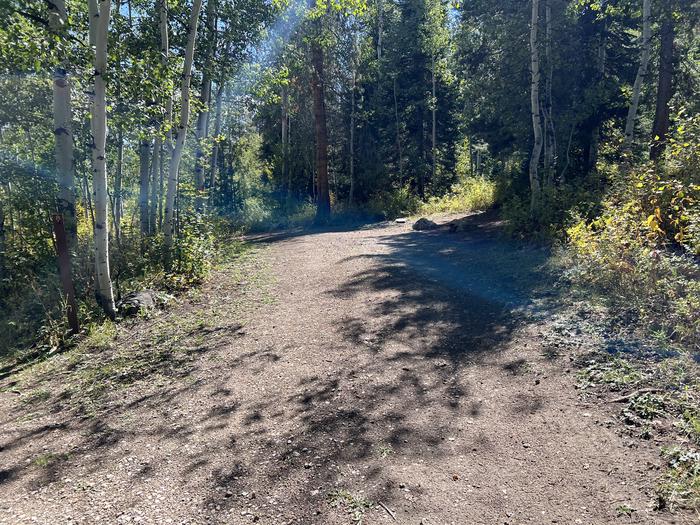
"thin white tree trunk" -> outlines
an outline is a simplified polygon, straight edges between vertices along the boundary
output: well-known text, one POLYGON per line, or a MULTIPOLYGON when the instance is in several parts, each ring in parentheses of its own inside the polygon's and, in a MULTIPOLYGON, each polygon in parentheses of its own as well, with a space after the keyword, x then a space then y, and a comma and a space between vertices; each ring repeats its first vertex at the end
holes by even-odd
MULTIPOLYGON (((160 0, 159 9, 160 34, 161 38, 161 64, 166 72, 169 60, 169 35, 168 12, 168 7, 167 0, 160 0)), ((172 124, 173 102, 173 94, 168 92, 165 102, 165 117, 166 133, 165 148, 168 153, 172 153, 172 124)))
POLYGON ((216 0, 208 0, 206 13, 208 46, 205 59, 205 66, 203 74, 200 100, 202 105, 202 109, 198 117, 195 132, 196 147, 195 150, 195 184, 197 192, 196 203, 196 207, 198 211, 202 211, 204 206, 205 176, 205 166, 206 160, 204 159, 203 144, 208 135, 210 110, 213 56, 215 52, 216 8, 216 0))
MULTIPOLYGON (((164 210, 164 171, 166 155, 172 155, 172 128, 173 96, 172 91, 166 94, 165 105, 165 119, 164 123, 166 131, 165 138, 161 151, 158 168, 159 172, 158 191, 158 229, 162 230, 163 226, 164 210)), ((167 0, 159 0, 159 20, 161 43, 161 64, 165 72, 167 69, 169 58, 169 36, 168 5, 167 0)))
MULTIPOLYGON (((53 114, 54 124, 56 169, 59 183, 58 210, 63 217, 70 251, 74 250, 77 244, 77 225, 75 195, 75 183, 73 155, 73 146, 71 98, 71 87, 68 75, 68 61, 64 61, 54 70, 53 81, 53 114)), ((67 15, 65 0, 53 0, 49 5, 49 27, 54 34, 65 37, 67 32, 67 15)))
POLYGON ((546 102, 543 113, 544 121, 544 161, 546 180, 547 185, 553 184, 556 170, 556 135, 553 117, 553 98, 552 94, 553 84, 553 73, 554 69, 552 55, 552 15, 551 0, 545 0, 545 36, 546 40, 545 57, 547 68, 547 73, 545 91, 546 102))
POLYGON ((626 121, 623 150, 627 151, 631 148, 634 138, 634 131, 638 110, 642 87, 647 74, 651 51, 651 0, 643 0, 643 4, 642 8, 643 12, 641 52, 641 57, 639 66, 633 89, 632 97, 626 121))
POLYGON ((194 0, 189 25, 189 30, 184 63, 181 87, 181 104, 180 117, 177 128, 175 143, 170 160, 168 176, 165 211, 164 235, 166 251, 166 255, 169 259, 172 245, 175 225, 175 201, 177 190, 180 163, 184 149, 190 113, 190 88, 192 73, 192 67, 199 14, 203 0, 194 0))
POLYGON ((532 0, 532 10, 530 34, 531 76, 531 110, 534 140, 533 149, 529 169, 529 175, 531 191, 531 196, 530 211, 534 212, 539 202, 541 195, 541 184, 539 172, 539 164, 543 143, 541 116, 541 111, 539 99, 540 69, 540 64, 538 44, 539 6, 539 0, 532 0))
POLYGON ((108 316, 115 318, 115 305, 110 275, 109 254, 109 225, 106 160, 106 136, 107 132, 106 93, 107 45, 110 14, 110 0, 99 0, 99 8, 97 0, 89 0, 90 11, 98 13, 90 19, 91 35, 94 31, 95 45, 94 68, 94 94, 91 123, 92 135, 92 158, 95 224, 94 235, 95 239, 96 295, 98 302, 108 316))

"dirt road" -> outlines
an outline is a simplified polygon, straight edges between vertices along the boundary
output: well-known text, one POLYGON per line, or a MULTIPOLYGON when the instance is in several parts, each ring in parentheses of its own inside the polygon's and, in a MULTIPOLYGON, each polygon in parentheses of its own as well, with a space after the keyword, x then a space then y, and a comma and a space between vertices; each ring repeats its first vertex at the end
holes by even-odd
MULTIPOLYGON (((690 523, 652 510, 658 452, 645 442, 632 443, 615 432, 608 406, 583 403, 576 394, 572 347, 550 352, 541 337, 551 313, 542 291, 549 288, 544 251, 499 239, 491 222, 477 220, 471 233, 413 232, 408 224, 383 225, 350 231, 260 236, 252 240, 258 248, 242 271, 235 265, 217 272, 205 288, 154 320, 120 325, 108 349, 94 353, 111 362, 150 356, 134 380, 111 379, 90 412, 67 382, 71 370, 79 370, 83 360, 60 355, 40 375, 2 381, 0 439, 0 523, 135 523, 388 524, 527 524, 690 523)), ((108 379, 97 374, 92 385, 108 379)))

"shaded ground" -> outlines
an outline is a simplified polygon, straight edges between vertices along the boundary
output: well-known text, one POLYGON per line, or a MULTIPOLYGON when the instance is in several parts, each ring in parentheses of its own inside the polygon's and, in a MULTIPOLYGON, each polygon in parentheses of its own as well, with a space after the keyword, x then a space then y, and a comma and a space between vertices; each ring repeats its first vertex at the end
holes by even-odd
POLYGON ((692 523, 693 517, 653 511, 659 456, 651 443, 632 441, 614 431, 609 407, 580 401, 570 367, 576 348, 553 348, 545 336, 552 311, 546 299, 549 279, 541 267, 548 255, 542 250, 499 240, 492 221, 477 219, 468 233, 412 232, 409 225, 386 225, 350 231, 272 235, 253 238, 257 253, 218 272, 204 289, 154 320, 120 325, 101 350, 59 357, 19 377, 4 379, 0 396, 0 523, 194 523, 345 524, 363 516, 365 524, 692 523))

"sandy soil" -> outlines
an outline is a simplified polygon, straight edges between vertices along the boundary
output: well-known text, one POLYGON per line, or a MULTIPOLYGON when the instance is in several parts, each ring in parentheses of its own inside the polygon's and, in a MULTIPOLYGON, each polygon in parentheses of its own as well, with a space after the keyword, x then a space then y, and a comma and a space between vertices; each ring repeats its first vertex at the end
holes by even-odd
POLYGON ((585 341, 576 342, 577 327, 572 326, 568 346, 548 351, 547 328, 554 314, 544 250, 499 239, 496 224, 476 218, 470 233, 413 232, 409 224, 390 224, 336 232, 290 232, 251 238, 258 250, 242 271, 237 264, 216 272, 205 288, 153 320, 121 324, 113 348, 102 353, 111 359, 123 352, 155 352, 166 347, 188 357, 176 366, 166 359, 151 363, 138 379, 107 390, 91 412, 78 407, 63 390, 71 372, 71 356, 62 356, 36 379, 5 378, 0 400, 0 523, 349 524, 503 524, 692 523, 692 518, 653 511, 659 456, 652 443, 633 441, 616 431, 610 406, 579 399, 572 360, 585 341), (21 402, 29 386, 47 390, 36 403, 21 402))

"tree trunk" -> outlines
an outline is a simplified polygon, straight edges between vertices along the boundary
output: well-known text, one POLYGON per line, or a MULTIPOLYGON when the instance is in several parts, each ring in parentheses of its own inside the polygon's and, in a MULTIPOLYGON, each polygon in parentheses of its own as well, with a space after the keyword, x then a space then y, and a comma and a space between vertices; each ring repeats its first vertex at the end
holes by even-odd
POLYGON ((140 232, 142 237, 146 236, 149 231, 149 184, 150 168, 149 164, 150 158, 150 143, 146 140, 141 140, 139 150, 139 203, 140 232))
POLYGON ((5 219, 5 215, 4 211, 3 202, 0 198, 0 280, 3 280, 5 278, 6 268, 6 242, 5 219))
POLYGON ((94 71, 94 94, 91 123, 93 141, 92 146, 92 161, 95 219, 95 228, 96 294, 97 301, 109 317, 114 318, 116 313, 110 273, 109 256, 109 223, 106 160, 106 134, 107 130, 106 93, 107 44, 110 13, 110 0, 99 0, 99 9, 97 0, 89 0, 91 11, 98 14, 90 19, 91 34, 94 30, 95 42, 94 71))
POLYGON ((378 23, 377 46, 377 57, 380 61, 382 57, 383 35, 384 28, 383 27, 383 5, 382 0, 377 0, 377 11, 378 23))
POLYGON ((396 142, 398 159, 399 177, 400 179, 403 173, 402 160, 402 149, 400 133, 400 125, 398 107, 397 82, 396 76, 394 76, 393 81, 393 89, 394 111, 395 115, 396 137, 396 142))
POLYGON ((662 156, 666 147, 666 140, 670 124, 670 109, 669 104, 673 94, 674 56, 674 43, 675 31, 673 13, 669 11, 662 22, 660 38, 661 42, 659 65, 659 71, 655 117, 652 134, 652 143, 650 151, 650 159, 655 160, 662 156))
POLYGON ((124 146, 123 135, 123 131, 119 128, 118 137, 117 153, 114 192, 114 218, 115 236, 117 240, 121 240, 121 221, 123 213, 122 196, 123 161, 123 150, 124 146))
MULTIPOLYGON (((168 13, 168 0, 159 0, 159 16, 161 43, 161 64, 164 70, 167 70, 169 59, 169 36, 168 13)), ((168 92, 165 102, 165 115, 166 133, 165 148, 168 153, 172 154, 172 124, 173 102, 173 94, 168 92)))
POLYGON ((63 216, 60 214, 56 214, 52 217, 60 279, 66 302, 66 315, 71 334, 74 335, 79 332, 78 309, 75 294, 71 268, 71 261, 67 235, 64 224, 63 216))
POLYGON ((179 122, 177 128, 175 144, 170 158, 165 209, 164 237, 166 250, 166 263, 169 264, 175 226, 175 201, 178 184, 179 169, 185 144, 190 112, 190 88, 192 73, 192 67, 199 14, 201 8, 202 0, 194 0, 189 23, 189 28, 181 86, 181 106, 179 122))
POLYGON ((198 116, 195 132, 196 145, 195 152, 195 185, 197 193, 196 198, 196 208, 200 213, 203 209, 205 200, 204 196, 206 180, 205 177, 205 162, 203 150, 203 142, 208 135, 211 92, 211 84, 213 55, 215 51, 215 36, 216 0, 208 0, 206 12, 208 47, 206 51, 205 64, 202 80, 202 85, 200 99, 202 109, 198 116))
POLYGON ((350 185, 348 199, 348 205, 352 206, 354 202, 355 182, 355 171, 354 167, 355 149, 355 122, 356 118, 355 113, 355 101, 357 78, 357 65, 355 62, 353 65, 352 77, 351 96, 350 131, 349 156, 349 167, 350 185))
POLYGON ((628 151, 631 149, 634 138, 634 131, 638 110, 642 86, 646 77, 650 58, 651 48, 651 0, 643 0, 643 27, 642 32, 641 55, 640 63, 633 88, 633 93, 626 121, 623 150, 628 151))
POLYGON ((543 113, 544 121, 544 161, 547 186, 553 184, 556 170, 556 135, 553 117, 553 97, 552 93, 553 85, 553 75, 554 71, 552 55, 552 17, 551 0, 545 0, 545 55, 547 67, 547 74, 545 90, 545 95, 546 105, 543 113))
MULTIPOLYGON (((53 111, 55 142, 55 150, 56 168, 59 185, 59 193, 57 201, 58 211, 63 217, 70 252, 76 249, 77 242, 77 223, 75 199, 75 181, 73 155, 73 138, 71 122, 72 118, 71 101, 71 87, 68 75, 68 62, 64 61, 54 70, 53 79, 53 111)), ((49 26, 52 32, 61 38, 67 38, 67 15, 65 0, 53 0, 49 5, 49 26)))
POLYGON ((435 53, 433 52, 431 59, 431 71, 432 93, 431 111, 432 115, 431 146, 432 176, 433 180, 435 179, 437 168, 437 116, 436 78, 435 65, 435 53))
POLYGON ((214 201, 214 192, 217 176, 219 149, 219 137, 221 133, 222 113, 222 106, 225 83, 222 78, 217 86, 216 105, 214 136, 215 139, 213 144, 210 162, 210 179, 209 183, 210 193, 210 201, 212 205, 214 201))
POLYGON ((541 117, 541 112, 539 100, 540 66, 538 42, 539 8, 539 0, 532 0, 532 10, 530 34, 531 76, 531 110, 534 140, 532 155, 530 160, 529 173, 531 196, 530 210, 533 214, 539 204, 541 196, 541 183, 538 169, 543 143, 541 117))
POLYGON ((330 197, 328 177, 328 146, 325 99, 323 52, 319 39, 321 35, 320 18, 317 22, 317 31, 314 40, 311 45, 311 54, 313 69, 312 90, 313 96, 315 143, 316 149, 315 160, 317 176, 317 208, 316 221, 320 223, 326 222, 330 215, 330 197))
MULTIPOLYGON (((604 17, 598 53, 598 75, 597 79, 598 83, 602 83, 605 79, 605 74, 607 58, 607 49, 608 27, 607 16, 605 12, 607 0, 601 0, 601 9, 604 17)), ((586 172, 596 168, 598 159, 600 134, 600 124, 596 124, 591 132, 590 141, 590 145, 586 162, 586 172)), ((563 178, 569 163, 569 154, 571 142, 571 136, 570 136, 567 150, 566 167, 562 170, 560 178, 563 178)), ((572 126, 572 134, 574 128, 572 126)))
POLYGON ((159 134, 155 139, 153 150, 151 165, 150 182, 150 197, 149 220, 149 234, 154 235, 157 231, 157 219, 159 199, 159 195, 158 191, 159 185, 159 175, 161 163, 160 159, 162 151, 162 139, 159 134))
MULTIPOLYGON (((172 127, 173 95, 170 91, 166 96, 165 103, 165 122, 166 130, 164 146, 162 149, 159 161, 158 216, 158 229, 163 231, 164 209, 164 170, 166 154, 172 155, 172 127)), ((169 38, 168 5, 167 0, 160 0, 159 5, 159 19, 161 43, 161 64, 164 70, 167 70, 169 58, 169 38)))

